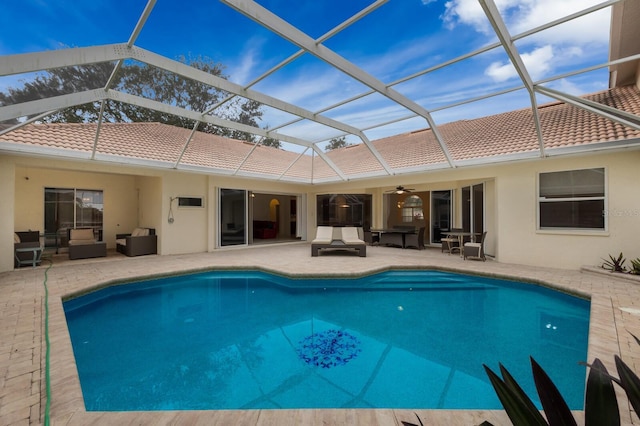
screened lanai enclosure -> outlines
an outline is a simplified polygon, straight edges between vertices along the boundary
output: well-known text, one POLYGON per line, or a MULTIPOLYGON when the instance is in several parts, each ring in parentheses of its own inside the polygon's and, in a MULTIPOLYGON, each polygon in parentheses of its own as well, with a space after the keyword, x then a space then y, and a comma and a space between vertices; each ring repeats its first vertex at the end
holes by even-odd
POLYGON ((73 3, 61 8, 52 3, 39 11, 29 4, 6 5, 4 16, 16 26, 0 60, 0 150, 209 173, 313 184, 390 176, 505 161, 600 149, 602 143, 624 145, 630 132, 640 131, 637 112, 607 96, 584 98, 584 94, 629 84, 638 55, 633 40, 638 38, 634 0, 568 2, 550 9, 543 2, 504 4, 490 0, 474 2, 391 1, 301 2, 294 9, 287 2, 231 0, 180 5, 174 2, 137 0, 129 2, 73 3), (610 138, 584 138, 569 144, 554 137, 555 115, 541 106, 562 102, 583 115, 608 123, 610 138), (504 138, 504 123, 468 120, 513 110, 519 139, 504 138), (43 32, 32 30, 53 18, 60 24, 47 36, 56 42, 42 42, 43 32), (28 127, 48 123, 35 139, 25 133, 28 127), (624 35, 610 33, 610 23, 625 28, 624 35), (615 49, 609 50, 609 37, 620 37, 615 49), (119 129, 126 124, 127 140, 119 129), (78 28, 67 34, 62 28, 78 28))

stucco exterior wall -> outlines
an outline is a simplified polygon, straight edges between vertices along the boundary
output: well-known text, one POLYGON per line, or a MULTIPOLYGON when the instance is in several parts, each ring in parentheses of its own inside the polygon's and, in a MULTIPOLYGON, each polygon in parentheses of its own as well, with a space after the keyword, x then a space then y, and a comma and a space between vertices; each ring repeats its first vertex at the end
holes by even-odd
MULTIPOLYGON (((461 212, 460 188, 484 182, 484 226, 487 231, 486 252, 502 262, 575 269, 583 265, 599 265, 608 255, 623 252, 628 259, 640 258, 640 199, 638 187, 640 180, 640 150, 625 151, 569 156, 439 171, 418 174, 322 185, 304 185, 234 177, 223 177, 166 170, 147 169, 73 161, 48 160, 40 158, 0 156, 0 196, 4 201, 0 206, 0 271, 13 269, 13 252, 12 235, 15 230, 32 229, 42 230, 44 222, 43 198, 45 186, 104 190, 104 238, 110 248, 115 247, 115 234, 129 232, 136 226, 155 227, 159 236, 159 253, 164 255, 212 251, 216 249, 217 205, 217 188, 243 189, 270 194, 283 194, 283 201, 294 195, 306 195, 306 206, 298 206, 298 219, 305 218, 308 239, 314 238, 316 227, 316 195, 330 193, 367 193, 373 196, 372 226, 383 226, 383 198, 386 191, 400 184, 421 191, 454 190, 455 219, 459 224, 461 212), (537 230, 537 184, 539 172, 605 167, 607 199, 607 229, 603 231, 559 231, 537 230), (179 196, 204 197, 204 208, 178 208, 176 200, 172 206, 170 199, 179 196), (168 221, 170 208, 173 215, 173 224, 168 221)), ((285 207, 280 215, 288 214, 285 207)))
MULTIPOLYGON (((461 219, 460 188, 480 183, 485 183, 485 201, 484 206, 485 228, 488 232, 485 246, 486 252, 502 262, 572 269, 577 269, 584 265, 600 265, 608 255, 623 252, 628 259, 640 258, 640 190, 638 186, 640 179, 640 150, 624 150, 619 152, 593 153, 576 156, 566 156, 433 172, 359 182, 355 181, 341 184, 319 185, 309 195, 309 207, 315 210, 315 195, 325 193, 373 193, 374 227, 382 227, 382 199, 384 192, 400 184, 421 191, 454 189, 455 222, 459 224, 461 219), (537 183, 540 172, 605 167, 607 178, 606 182, 608 225, 607 231, 550 231, 538 230, 537 215, 538 206, 537 183)), ((315 217, 310 217, 310 235, 315 235, 315 217)))
POLYGON ((212 231, 212 227, 208 220, 207 210, 216 206, 207 198, 208 190, 208 177, 204 175, 189 174, 176 172, 165 172, 162 177, 163 187, 160 196, 161 201, 156 199, 156 205, 162 205, 162 209, 156 209, 162 212, 161 218, 156 218, 161 224, 162 255, 204 252, 208 251, 208 233, 212 231), (180 197, 202 197, 204 201, 204 207, 179 207, 177 199, 170 203, 170 199, 180 197), (173 223, 169 223, 170 209, 173 217, 173 223))
POLYGON ((138 205, 135 188, 135 180, 133 176, 92 172, 49 169, 34 167, 17 166, 15 170, 15 211, 14 230, 25 230, 30 229, 44 232, 44 191, 46 187, 58 188, 102 190, 104 206, 103 217, 103 238, 109 248, 115 248, 115 233, 120 232, 130 232, 137 224, 137 215, 138 205))
POLYGON ((14 244, 13 233, 18 229, 14 229, 15 184, 15 168, 13 162, 6 158, 0 157, 0 199, 3 199, 0 203, 0 272, 14 269, 14 244))
POLYGON ((581 157, 565 157, 500 167, 496 176, 497 198, 496 209, 498 213, 497 230, 499 237, 498 258, 503 262, 566 268, 578 268, 583 265, 598 265, 610 254, 624 253, 629 258, 640 258, 640 200, 637 187, 640 177, 638 166, 640 158, 638 151, 628 151, 615 154, 588 155, 581 157), (537 179, 540 172, 558 171, 605 167, 607 202, 604 213, 607 217, 607 231, 537 230, 537 179))

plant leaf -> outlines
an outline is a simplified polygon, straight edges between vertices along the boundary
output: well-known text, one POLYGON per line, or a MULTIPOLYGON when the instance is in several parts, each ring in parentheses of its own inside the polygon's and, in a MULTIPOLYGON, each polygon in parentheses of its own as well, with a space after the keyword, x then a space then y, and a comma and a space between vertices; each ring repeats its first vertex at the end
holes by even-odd
POLYGON ((503 380, 508 387, 515 393, 516 393, 527 407, 530 412, 536 413, 532 415, 540 414, 539 410, 516 381, 505 367, 500 363, 500 371, 502 375, 503 380))
POLYGON ((578 426, 568 406, 555 385, 539 364, 531 357, 533 375, 537 391, 549 424, 554 426, 559 425, 578 426))
POLYGON ((606 368, 600 360, 596 358, 593 363, 590 370, 587 381, 585 404, 585 426, 597 426, 620 425, 619 409, 612 380, 606 368))
POLYGON ((640 416, 640 392, 640 380, 636 374, 616 355, 615 358, 616 367, 619 375, 622 386, 626 393, 630 403, 636 413, 640 416))
POLYGON ((548 426, 542 415, 536 410, 533 414, 529 408, 529 404, 532 404, 529 398, 524 396, 530 402, 524 402, 519 392, 514 390, 509 386, 488 367, 483 365, 494 389, 512 423, 519 426, 548 426))

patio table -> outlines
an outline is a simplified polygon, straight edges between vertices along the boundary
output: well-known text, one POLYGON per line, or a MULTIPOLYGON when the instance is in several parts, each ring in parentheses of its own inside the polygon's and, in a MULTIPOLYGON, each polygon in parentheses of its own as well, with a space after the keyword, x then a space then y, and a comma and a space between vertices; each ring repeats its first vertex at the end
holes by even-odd
POLYGON ((387 229, 370 229, 370 232, 374 233, 378 233, 379 237, 379 241, 381 241, 381 234, 387 233, 392 234, 400 234, 402 242, 402 248, 406 248, 406 234, 413 234, 417 233, 417 230, 413 229, 391 228, 387 229))
POLYGON ((15 257, 18 265, 22 265, 31 264, 33 268, 40 263, 42 254, 42 247, 37 246, 35 247, 24 247, 15 249, 15 257), (25 252, 32 252, 33 254, 32 258, 28 259, 22 260, 18 257, 17 253, 22 253, 25 252))

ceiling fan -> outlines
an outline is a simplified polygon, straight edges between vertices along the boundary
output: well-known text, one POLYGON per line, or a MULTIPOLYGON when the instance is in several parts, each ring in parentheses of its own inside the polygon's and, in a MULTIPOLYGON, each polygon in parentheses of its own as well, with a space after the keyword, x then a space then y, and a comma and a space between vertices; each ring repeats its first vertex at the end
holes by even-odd
POLYGON ((406 188, 400 185, 395 188, 395 189, 387 191, 385 192, 390 193, 400 194, 409 193, 415 190, 412 188, 406 188))

